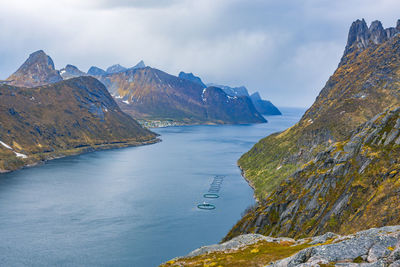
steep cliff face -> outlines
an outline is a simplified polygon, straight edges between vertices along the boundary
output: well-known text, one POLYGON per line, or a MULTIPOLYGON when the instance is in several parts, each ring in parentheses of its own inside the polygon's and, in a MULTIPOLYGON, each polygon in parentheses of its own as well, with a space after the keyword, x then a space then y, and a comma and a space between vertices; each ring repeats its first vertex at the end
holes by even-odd
POLYGON ((261 140, 248 152, 240 158, 239 164, 248 180, 255 188, 256 195, 261 199, 270 193, 280 182, 315 155, 335 142, 345 140, 353 129, 362 123, 372 118, 375 114, 383 112, 386 108, 400 104, 400 38, 399 34, 382 37, 383 32, 390 32, 394 29, 390 28, 382 32, 380 23, 374 22, 370 28, 366 27, 365 21, 355 21, 351 27, 345 53, 336 71, 330 78, 312 106, 308 110, 297 124, 283 132, 271 135, 261 140))
POLYGON ((93 67, 90 67, 87 73, 88 75, 95 76, 105 75, 106 73, 106 71, 102 69, 95 66, 91 66, 93 67))
POLYGON ((179 78, 188 80, 199 84, 200 85, 204 88, 208 87, 202 82, 202 81, 200 77, 196 76, 192 73, 186 73, 182 71, 181 71, 178 76, 179 78))
POLYGON ((348 40, 346 46, 343 58, 341 64, 346 62, 347 60, 346 56, 350 54, 355 51, 359 53, 366 49, 383 43, 390 39, 400 32, 400 20, 397 21, 396 27, 391 27, 384 29, 381 22, 377 20, 372 22, 369 29, 364 19, 360 20, 353 22, 350 28, 348 36, 348 40))
POLYGON ((115 73, 122 72, 127 70, 127 68, 120 65, 121 64, 116 64, 114 65, 113 65, 107 68, 106 71, 107 73, 112 74, 110 73, 115 73))
POLYGON ((32 88, 23 88, 5 85, 0 85, 0 170, 4 171, 17 169, 25 165, 35 163, 42 160, 91 150, 142 144, 153 141, 157 135, 143 128, 129 116, 122 112, 102 83, 91 77, 79 77, 43 86, 32 88))
POLYGON ((14 74, 7 78, 8 83, 7 84, 16 86, 29 87, 33 87, 61 81, 62 79, 59 72, 55 68, 52 59, 41 50, 31 53, 29 57, 14 74))
POLYGON ((240 97, 231 97, 225 94, 222 90, 214 88, 205 88, 201 85, 186 79, 182 79, 153 68, 147 67, 146 68, 130 69, 122 72, 106 74, 98 77, 107 87, 110 92, 117 100, 121 108, 126 112, 135 118, 149 120, 169 120, 187 123, 255 123, 266 122, 262 115, 257 112, 251 102, 240 97))
POLYGON ((250 97, 255 107, 261 114, 268 115, 282 115, 282 114, 277 107, 272 104, 271 101, 265 100, 263 100, 258 92, 254 92, 250 97))
POLYGON ((244 96, 249 97, 257 111, 262 114, 271 116, 272 115, 282 115, 278 108, 271 103, 271 101, 266 100, 262 99, 258 91, 249 96, 249 92, 245 86, 233 87, 223 85, 211 84, 213 83, 207 85, 211 86, 218 87, 222 89, 226 94, 233 97, 244 96))
POLYGON ((400 108, 377 115, 357 129, 348 140, 336 143, 327 149, 321 152, 312 160, 306 163, 303 167, 281 183, 268 198, 257 207, 248 212, 245 216, 229 233, 228 238, 240 233, 253 232, 276 236, 286 236, 295 237, 316 235, 329 231, 340 233, 347 233, 372 227, 400 224, 400 108))
POLYGON ((248 91, 246 87, 245 86, 233 87, 218 84, 210 83, 206 85, 220 88, 227 94, 231 96, 245 96, 249 97, 250 96, 248 91))
POLYGON ((232 97, 228 95, 221 89, 217 87, 208 87, 203 90, 202 95, 202 100, 204 103, 207 116, 209 120, 218 122, 219 123, 229 122, 238 123, 244 123, 249 122, 247 118, 254 118, 255 122, 263 122, 265 121, 261 114, 257 111, 249 97, 232 97))

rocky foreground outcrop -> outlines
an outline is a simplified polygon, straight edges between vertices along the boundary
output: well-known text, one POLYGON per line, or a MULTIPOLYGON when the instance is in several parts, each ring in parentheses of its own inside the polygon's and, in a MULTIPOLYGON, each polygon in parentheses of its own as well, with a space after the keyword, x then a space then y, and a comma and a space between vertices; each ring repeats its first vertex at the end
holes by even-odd
MULTIPOLYGON (((396 267, 400 266, 400 226, 387 226, 389 227, 374 228, 351 235, 341 236, 330 233, 320 236, 311 239, 311 246, 299 252, 292 256, 275 262, 269 265, 278 267, 307 266, 324 266, 328 265, 343 266, 385 266, 396 267), (314 246, 315 242, 318 245, 314 246)), ((297 241, 298 242, 304 242, 305 239, 297 241)))
POLYGON ((272 266, 279 267, 310 266, 380 266, 396 267, 400 266, 400 226, 387 226, 380 228, 374 228, 349 235, 339 235, 329 232, 323 235, 314 237, 296 240, 289 238, 276 238, 255 234, 242 235, 224 243, 216 245, 206 246, 195 250, 184 257, 176 258, 162 265, 163 266, 272 266))

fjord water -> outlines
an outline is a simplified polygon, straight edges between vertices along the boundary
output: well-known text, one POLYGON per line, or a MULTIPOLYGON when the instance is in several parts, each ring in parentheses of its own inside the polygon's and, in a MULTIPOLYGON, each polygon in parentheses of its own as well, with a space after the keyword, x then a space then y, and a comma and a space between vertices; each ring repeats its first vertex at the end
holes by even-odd
POLYGON ((0 266, 155 266, 176 256, 183 255, 200 246, 219 242, 248 206, 254 203, 252 190, 241 176, 236 164, 237 159, 262 137, 289 127, 298 121, 304 109, 282 109, 283 116, 268 117, 268 124, 212 126, 190 126, 153 129, 161 135, 162 142, 152 145, 96 152, 50 161, 44 165, 0 175, 0 266), (196 205, 204 201, 203 194, 207 192, 214 175, 226 175, 221 187, 220 198, 206 201, 215 204, 216 210, 206 211, 197 209, 196 205))

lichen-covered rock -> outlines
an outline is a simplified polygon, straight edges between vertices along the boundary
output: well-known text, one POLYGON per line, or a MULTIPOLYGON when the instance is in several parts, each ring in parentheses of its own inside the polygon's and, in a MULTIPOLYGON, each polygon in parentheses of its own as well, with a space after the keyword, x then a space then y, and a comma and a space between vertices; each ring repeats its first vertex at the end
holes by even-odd
POLYGON ((260 266, 283 267, 314 267, 337 266, 356 267, 363 266, 376 267, 399 266, 400 258, 400 225, 398 226, 387 226, 379 228, 373 228, 348 235, 339 235, 332 233, 327 233, 323 235, 295 240, 290 238, 276 238, 259 235, 242 235, 222 244, 203 247, 192 252, 186 256, 174 259, 161 266, 260 266))
POLYGON ((295 240, 290 238, 277 238, 267 237, 262 235, 256 234, 248 234, 244 235, 241 235, 229 241, 220 244, 205 246, 197 249, 189 253, 186 257, 192 257, 200 255, 214 252, 219 251, 236 250, 249 245, 262 241, 262 240, 268 242, 279 243, 283 241, 295 243, 295 240))
MULTIPOLYGON (((311 266, 320 266, 320 264, 334 264, 337 266, 388 266, 391 264, 395 266, 397 259, 397 250, 393 249, 400 244, 400 226, 392 226, 390 227, 385 227, 372 229, 360 232, 353 235, 343 236, 334 236, 331 244, 324 244, 307 248, 288 258, 277 261, 270 265, 278 267, 311 266)), ((315 237, 314 239, 319 239, 322 237, 315 237)))

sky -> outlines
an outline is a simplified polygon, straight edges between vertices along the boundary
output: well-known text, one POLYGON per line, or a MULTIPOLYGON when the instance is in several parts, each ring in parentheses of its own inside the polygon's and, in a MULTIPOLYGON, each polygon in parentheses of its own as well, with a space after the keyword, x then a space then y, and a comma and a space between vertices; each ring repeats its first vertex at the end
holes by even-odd
POLYGON ((400 16, 400 0, 208 0, 12 0, 0 0, 0 79, 5 79, 17 69, 32 52, 42 49, 51 56, 58 70, 68 64, 72 64, 86 72, 92 65, 104 68, 117 63, 130 68, 142 59, 149 66, 177 75, 180 71, 191 72, 201 77, 205 83, 214 83, 232 86, 246 86, 250 92, 259 91, 264 98, 281 107, 309 107, 336 68, 343 53, 350 25, 354 20, 364 18, 369 25, 373 20, 381 20, 384 27, 395 26, 400 16))

